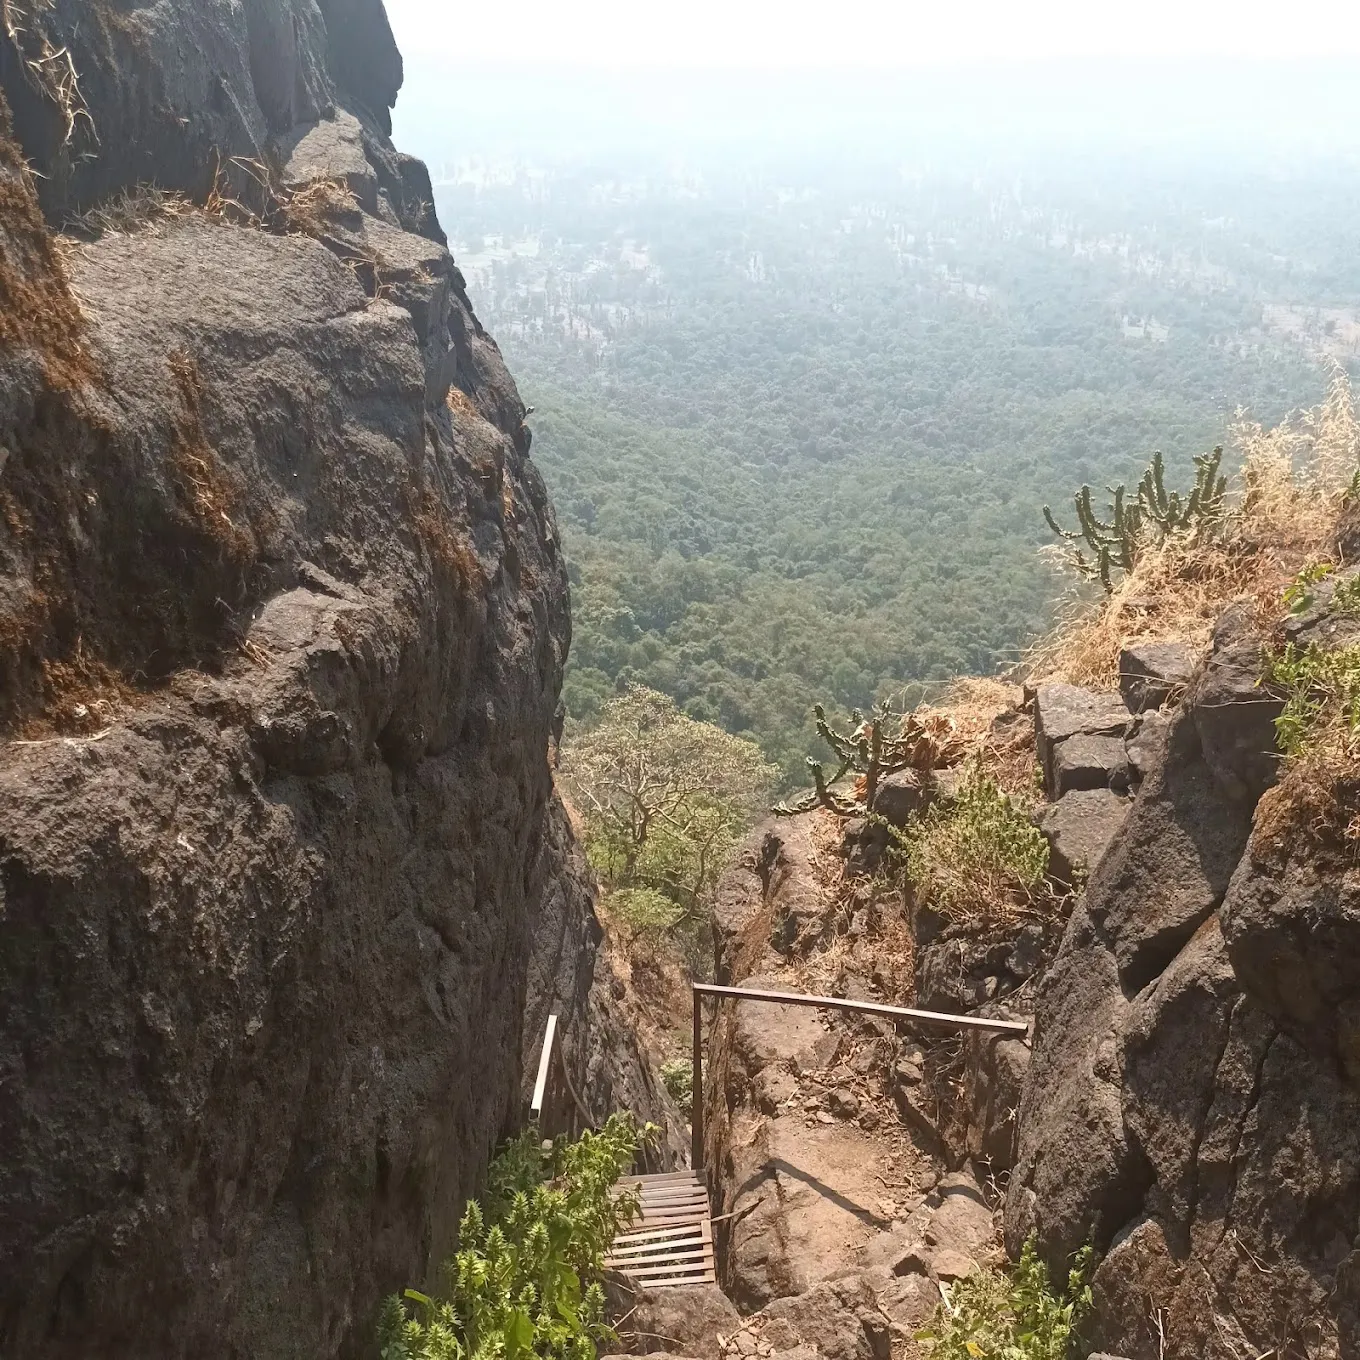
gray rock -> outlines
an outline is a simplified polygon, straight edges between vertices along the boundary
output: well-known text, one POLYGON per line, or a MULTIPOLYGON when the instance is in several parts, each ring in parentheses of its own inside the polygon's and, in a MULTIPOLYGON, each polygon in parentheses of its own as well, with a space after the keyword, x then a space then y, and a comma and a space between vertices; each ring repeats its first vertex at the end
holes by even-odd
POLYGON ((905 827, 910 816, 922 810, 929 800, 930 788, 917 771, 903 770, 888 776, 880 782, 875 793, 872 810, 897 828, 905 827))
MULTIPOLYGON (((1168 726, 1162 758, 1151 767, 1122 832, 1094 872, 1041 989, 1006 1207, 1006 1238, 1014 1252, 1033 1231, 1052 1267, 1088 1239, 1106 1253, 1095 1275, 1089 1342, 1102 1352, 1129 1356, 1260 1353, 1275 1345, 1281 1318, 1307 1319, 1317 1353, 1344 1356, 1360 1328, 1360 1272, 1355 1268, 1354 1223, 1360 1220, 1360 1090, 1353 1025, 1360 961, 1352 869, 1294 835, 1272 833, 1269 819, 1251 831, 1251 751, 1211 719, 1204 744, 1196 714, 1183 706, 1168 726)), ((1240 696, 1245 688, 1228 682, 1220 692, 1240 696)))
POLYGON ((1119 657, 1120 688, 1129 709, 1136 713, 1158 708, 1182 693, 1194 675, 1198 660, 1195 651, 1185 643, 1173 641, 1136 643, 1121 650, 1119 657))
POLYGON ((1171 722, 1169 715, 1155 709, 1144 714, 1140 719, 1136 733, 1126 743, 1127 758, 1135 781, 1141 782, 1163 759, 1171 722))
POLYGON ((828 1103, 832 1112, 841 1118, 852 1119, 860 1113, 860 1103, 858 1098, 850 1089, 842 1087, 832 1091, 829 1096, 828 1103))
POLYGON ((1234 972, 1251 997, 1301 1045, 1330 1060, 1360 1092, 1360 885, 1352 874, 1342 874, 1290 837, 1257 838, 1252 854, 1241 862, 1226 892, 1219 914, 1234 972))
POLYGON ((1116 736, 1095 736, 1080 734, 1055 743, 1052 759, 1054 791, 1059 797, 1071 791, 1107 788, 1120 792, 1126 791, 1129 785, 1130 769, 1123 738, 1116 736))
POLYGON ((718 1337, 730 1338, 741 1326, 741 1318, 732 1302, 716 1285, 691 1285, 667 1288, 645 1288, 633 1285, 625 1279, 614 1285, 629 1308, 619 1325, 619 1334, 633 1354, 673 1354, 705 1360, 720 1360, 722 1352, 718 1337))
POLYGON ((1090 879, 1086 908, 1113 948, 1121 980, 1129 990, 1138 990, 1168 964, 1220 903, 1243 850, 1250 827, 1250 811, 1226 799, 1199 746, 1197 724, 1184 709, 1173 720, 1163 763, 1144 781, 1136 801, 1137 811, 1090 879))
POLYGON ((1132 717, 1119 694, 1096 692, 1061 683, 1050 683, 1038 686, 1034 702, 1034 713, 1037 754, 1044 773, 1046 787, 1051 797, 1056 789, 1054 748, 1057 743, 1078 735, 1125 736, 1132 726, 1132 717))
POLYGON ((713 911, 719 963, 716 981, 730 984, 729 960, 742 958, 751 951, 742 936, 749 922, 759 919, 772 921, 770 943, 779 953, 791 952, 798 941, 820 935, 823 909, 819 885, 811 863, 817 852, 809 840, 810 817, 785 818, 772 817, 751 833, 720 883, 713 911))
MULTIPOLYGON (((270 138, 332 116, 337 104, 349 103, 370 122, 377 141, 390 136, 390 111, 401 83, 401 63, 381 0, 254 0, 232 6, 179 0, 120 10, 63 0, 34 20, 53 50, 69 51, 88 112, 70 139, 57 102, 37 96, 11 64, 3 76, 19 139, 38 170, 43 207, 52 220, 145 182, 200 196, 208 192, 217 165, 230 169, 233 156, 266 162, 275 156, 270 138)), ((249 191, 251 179, 241 174, 238 189, 249 191)))
POLYGON ((346 185, 367 212, 375 215, 378 210, 378 177, 365 151, 362 126, 356 117, 342 109, 336 109, 330 118, 297 126, 280 140, 279 155, 283 165, 282 175, 285 186, 297 189, 317 180, 336 180, 346 185))
POLYGON ((1263 669, 1263 645, 1254 623, 1252 606, 1245 603, 1226 612, 1215 630, 1212 651, 1186 699, 1193 709, 1204 758, 1227 797, 1250 808, 1277 778, 1279 759, 1275 744, 1274 722, 1283 709, 1283 701, 1259 685, 1263 669))
POLYGON ((889 1321, 878 1309, 874 1290, 863 1274, 857 1273, 818 1283, 802 1294, 773 1300, 766 1308, 765 1339, 781 1352, 799 1344, 813 1345, 826 1360, 889 1360, 891 1327, 889 1321))
POLYGON ((967 1124, 967 1152, 972 1159, 987 1164, 993 1171, 1008 1170, 1013 1162, 1016 1124, 1024 1083, 1030 1060, 1030 1047, 1023 1039, 974 1033, 967 1038, 964 1090, 967 1124))
MULTIPOLYGON (((0 355, 0 432, 6 497, 33 533, 26 543, 0 531, 0 592, 28 602, 35 582, 67 604, 61 629, 39 624, 0 656, 0 722, 11 730, 37 709, 43 665, 79 636, 85 656, 147 688, 98 741, 0 748, 0 1144, 0 1352, 49 1360, 84 1354, 334 1356, 362 1351, 378 1299, 400 1282, 418 1284, 453 1247, 462 1206, 520 1105, 520 1062, 545 1009, 560 1005, 572 1068, 596 1111, 625 1100, 674 1122, 616 1011, 606 969, 595 973, 590 888, 545 760, 570 629, 565 571, 545 487, 527 455, 519 396, 445 254, 390 222, 358 221, 404 274, 390 301, 370 298, 330 245, 186 217, 149 232, 106 236, 72 253, 69 268, 85 310, 78 338, 98 383, 58 350, 47 373, 13 346, 0 355), (443 406, 430 347, 457 353, 458 410, 443 406)), ((71 50, 101 143, 61 148, 60 116, 5 62, 0 74, 51 216, 143 181, 202 194, 220 154, 268 158, 273 135, 330 117, 341 96, 380 106, 396 85, 377 0, 323 6, 345 28, 336 45, 366 42, 364 70, 333 71, 320 9, 302 0, 95 5, 64 0, 33 10, 54 48, 71 50)), ((43 301, 49 339, 71 306, 7 136, 0 136, 0 178, 9 192, 0 249, 43 301)), ((363 151, 397 218, 437 234, 429 206, 405 214, 403 194, 429 188, 419 164, 397 155, 358 108, 363 151)))
POLYGON ((1081 875, 1089 872, 1100 860, 1124 823, 1130 804, 1128 798, 1103 788, 1070 792, 1046 809, 1040 822, 1040 829, 1051 846, 1050 873, 1057 882, 1072 883, 1081 875))

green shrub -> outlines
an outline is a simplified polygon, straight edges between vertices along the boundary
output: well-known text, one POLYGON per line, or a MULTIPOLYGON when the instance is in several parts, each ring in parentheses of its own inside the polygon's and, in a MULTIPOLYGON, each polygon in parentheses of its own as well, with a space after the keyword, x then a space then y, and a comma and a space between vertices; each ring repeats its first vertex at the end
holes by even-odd
POLYGON ((1282 599, 1291 614, 1299 614, 1307 612, 1315 602, 1315 593, 1312 587, 1332 574, 1336 569, 1335 565, 1329 562, 1313 562, 1301 569, 1290 584, 1283 592, 1282 599))
POLYGON ((951 917, 965 917, 1002 911, 1018 895, 1030 896, 1042 886, 1048 870, 1050 848, 1041 833, 976 762, 971 764, 955 797, 933 803, 922 816, 912 818, 897 839, 905 855, 906 871, 919 899, 951 917))
POLYGON ((1275 723, 1277 748, 1287 757, 1305 756, 1326 734, 1339 735, 1349 749, 1360 735, 1360 645, 1331 650, 1312 643, 1302 650, 1291 642, 1269 658, 1263 680, 1283 692, 1285 707, 1275 723))
POLYGON ((1351 577, 1337 587, 1332 596, 1331 607, 1336 612, 1348 615, 1360 615, 1360 574, 1351 577))
POLYGON ((997 1271, 980 1271, 956 1283, 930 1326, 916 1335, 930 1360, 1066 1360, 1077 1353, 1079 1328, 1092 1303, 1089 1281, 1094 1255, 1089 1247, 1075 1254, 1064 1292, 1051 1287, 1048 1272, 1031 1238, 1024 1246, 1020 1259, 1007 1275, 997 1271))
POLYGON ((446 1292, 436 1299, 412 1289, 386 1300, 379 1322, 380 1355, 387 1360, 595 1360, 598 1344, 615 1340, 604 1320, 601 1260, 621 1225, 637 1212, 636 1196, 613 1196, 614 1182, 633 1165, 641 1137, 630 1117, 614 1115, 599 1133, 587 1132, 574 1142, 560 1140, 544 1148, 529 1130, 503 1150, 490 1167, 484 1205, 470 1201, 461 1222, 458 1252, 445 1267, 446 1292))
POLYGON ((690 1112, 694 1094, 693 1083, 694 1074, 692 1060, 688 1058, 675 1058, 663 1063, 660 1070, 661 1078, 667 1090, 683 1111, 690 1112))
POLYGON ((608 893, 601 906, 610 919, 618 922, 634 935, 660 934, 678 923, 685 914, 683 908, 659 890, 649 887, 615 889, 608 893))

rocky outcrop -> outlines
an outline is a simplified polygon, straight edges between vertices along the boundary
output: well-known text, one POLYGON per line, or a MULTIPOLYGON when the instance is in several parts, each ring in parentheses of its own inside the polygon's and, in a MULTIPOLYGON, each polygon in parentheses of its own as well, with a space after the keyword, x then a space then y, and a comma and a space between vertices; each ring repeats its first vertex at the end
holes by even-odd
POLYGON ((428 204, 428 178, 383 136, 401 70, 377 0, 252 0, 236 5, 177 0, 138 7, 60 1, 24 7, 21 40, 69 52, 80 87, 46 88, 1 35, 3 87, 32 180, 0 114, 0 733, 0 798, 0 1353, 29 1356, 337 1356, 363 1349, 381 1293, 433 1277, 495 1141, 519 1121, 524 1017, 564 1004, 578 1082, 601 1105, 653 1095, 634 1048, 617 1054, 591 960, 596 928, 546 758, 569 634, 568 594, 552 511, 529 452, 521 402, 494 344, 479 328, 428 204), (345 180, 335 214, 283 234, 181 205, 54 251, 34 191, 54 221, 147 179, 200 197, 231 155, 345 180))
POLYGON ((1167 1356, 1355 1356, 1360 1330, 1360 1087, 1356 1081, 1354 1015, 1360 1003, 1353 857, 1326 853, 1304 837, 1273 833, 1262 794, 1275 778, 1272 722, 1279 705, 1259 684, 1261 643, 1247 611, 1234 610, 1221 622, 1210 654, 1149 754, 1148 772, 1121 829, 1095 870, 1039 993, 1033 1054, 1025 1084, 1006 1212, 1007 1246, 1015 1253, 1031 1232, 1054 1263, 1089 1240, 1105 1255, 1096 1277, 1095 1344, 1136 1360, 1167 1356))

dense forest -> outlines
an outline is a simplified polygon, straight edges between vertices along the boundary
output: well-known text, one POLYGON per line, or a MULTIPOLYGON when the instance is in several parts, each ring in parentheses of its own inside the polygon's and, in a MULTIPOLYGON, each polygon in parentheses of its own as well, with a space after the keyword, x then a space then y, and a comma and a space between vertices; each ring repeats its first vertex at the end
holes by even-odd
POLYGON ((483 319, 500 341, 533 412, 534 451, 559 507, 574 588, 575 637, 566 695, 572 721, 588 720, 630 678, 672 695, 687 713, 754 737, 792 780, 813 743, 807 714, 817 698, 847 707, 890 696, 909 701, 954 673, 995 671, 1049 621, 1059 583, 1037 551, 1049 539, 1040 506, 1133 474, 1158 447, 1181 475, 1194 454, 1224 439, 1237 406, 1267 421, 1320 398, 1327 355, 1351 362, 1360 350, 1360 175, 1301 171, 1294 177, 1085 164, 1054 172, 754 168, 717 170, 634 161, 631 167, 468 160, 436 169, 438 206, 483 319))

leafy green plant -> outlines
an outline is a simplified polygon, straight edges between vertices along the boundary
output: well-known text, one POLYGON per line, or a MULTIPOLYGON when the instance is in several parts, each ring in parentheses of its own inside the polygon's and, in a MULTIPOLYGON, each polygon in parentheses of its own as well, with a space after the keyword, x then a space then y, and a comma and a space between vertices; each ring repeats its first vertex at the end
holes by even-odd
POLYGON ((1281 593, 1283 602, 1291 614, 1301 614, 1310 609, 1315 601, 1315 591, 1311 588, 1332 574, 1336 569, 1335 564, 1328 562, 1313 562, 1302 568, 1288 587, 1281 593))
POLYGON ((1209 453, 1195 456, 1196 480, 1188 495, 1166 490, 1163 454, 1156 450, 1130 501, 1124 483, 1108 489, 1112 499, 1107 522, 1094 512, 1090 487, 1084 484, 1074 498, 1078 528, 1073 532, 1060 527, 1047 504, 1042 509, 1050 529, 1068 545, 1068 561, 1079 574, 1088 579, 1099 579, 1107 592, 1114 590, 1114 571, 1130 571, 1138 555, 1149 543, 1161 543, 1174 534, 1186 532, 1197 538, 1218 532, 1225 519, 1226 478, 1219 473, 1223 451, 1221 445, 1209 453))
POLYGON ((687 1058, 674 1058, 662 1064, 660 1074, 664 1085, 672 1097, 683 1110, 689 1111, 694 1097, 694 1076, 692 1059, 687 1058))
POLYGON ((1304 755, 1328 732, 1338 733, 1351 750, 1360 736, 1360 644, 1338 649, 1324 649, 1314 642, 1302 649, 1292 642, 1270 656, 1262 680, 1283 692, 1284 708, 1275 723, 1277 749, 1288 758, 1304 755))
POLYGON ((1089 1282, 1095 1255, 1089 1246, 1074 1255, 1064 1290, 1053 1288, 1032 1236, 1025 1244, 1019 1260, 1007 1275, 997 1271, 980 1271, 957 1282, 929 1327, 915 1334, 931 1360, 1067 1360, 1077 1354, 1080 1326, 1091 1308, 1092 1296, 1089 1282))
POLYGON ((1360 615, 1360 574, 1349 578, 1336 587, 1330 603, 1333 611, 1348 615, 1360 615))
POLYGON ((490 1167, 484 1203, 469 1202, 461 1222, 458 1252, 444 1268, 447 1291, 438 1299, 412 1289, 386 1300, 378 1323, 381 1360, 595 1360, 599 1344, 615 1340, 606 1324, 601 1280, 603 1256, 620 1227, 638 1212, 636 1195, 614 1195, 613 1184, 633 1163, 642 1137, 629 1116, 613 1115, 602 1130, 541 1146, 532 1130, 507 1145, 490 1167))
POLYGON ((1042 886, 1049 866, 1049 846, 1041 833, 986 773, 979 762, 973 761, 955 796, 933 803, 922 815, 911 818, 906 828, 893 834, 904 856, 907 875, 919 898, 950 917, 968 917, 1002 910, 1018 895, 1030 896, 1042 886))
POLYGON ((657 935, 663 933, 678 923, 685 913, 674 900, 654 887, 617 888, 606 895, 601 904, 602 911, 612 920, 619 923, 633 936, 657 935))

